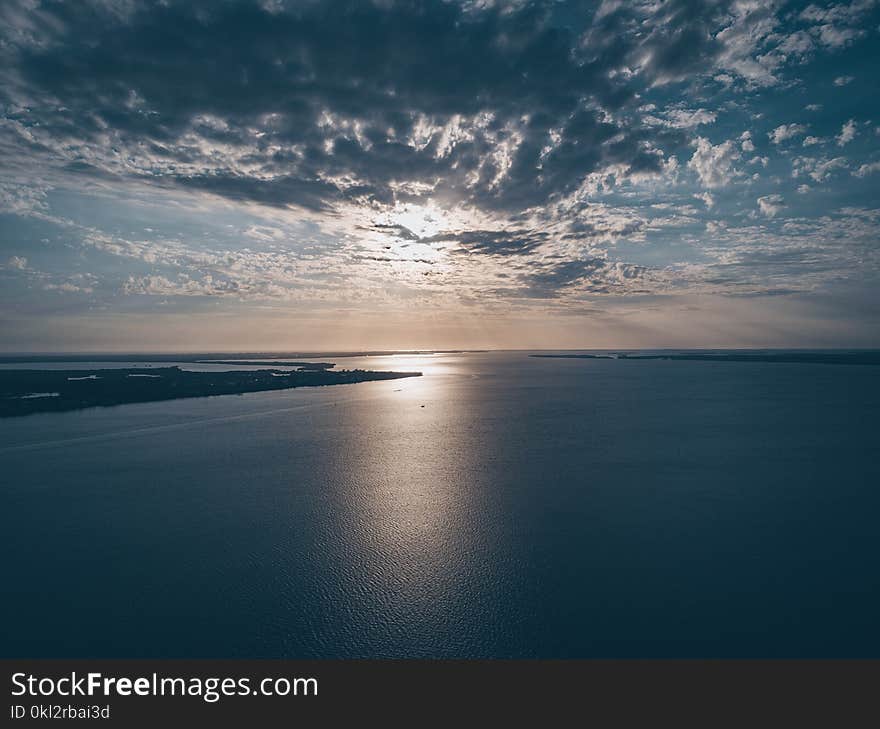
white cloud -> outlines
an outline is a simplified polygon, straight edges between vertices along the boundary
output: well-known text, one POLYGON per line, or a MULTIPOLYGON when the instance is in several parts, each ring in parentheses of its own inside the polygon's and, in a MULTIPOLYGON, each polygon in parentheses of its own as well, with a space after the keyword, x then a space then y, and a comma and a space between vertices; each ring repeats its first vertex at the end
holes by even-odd
POLYGON ((863 36, 865 32, 860 26, 861 16, 875 4, 875 0, 855 0, 854 2, 831 4, 826 7, 820 7, 812 3, 799 14, 800 19, 815 24, 809 29, 813 36, 817 38, 821 44, 834 49, 847 45, 856 38, 863 36))
POLYGON ((823 139, 813 136, 807 136, 803 142, 803 146, 806 147, 812 146, 823 143, 823 139))
POLYGON ((857 177, 864 177, 875 172, 880 171, 880 161, 876 161, 878 162, 874 162, 861 165, 854 173, 857 177))
POLYGON ((28 262, 26 257, 17 256, 13 256, 8 259, 7 267, 11 269, 22 270, 26 270, 28 262))
POLYGON ((694 198, 701 200, 705 205, 707 209, 711 209, 714 205, 715 201, 713 196, 708 192, 703 192, 694 194, 694 198))
POLYGON ((733 163, 740 158, 740 152, 734 142, 729 140, 717 145, 712 145, 708 139, 699 136, 696 141, 696 150, 688 163, 688 167, 696 172, 703 185, 709 188, 716 188, 728 184, 738 173, 733 168, 733 163))
POLYGON ((843 146, 847 144, 855 138, 857 131, 855 121, 851 119, 843 125, 841 132, 836 138, 838 146, 843 146))
MULTIPOLYGON (((659 116, 648 114, 643 119, 644 123, 654 126, 661 126, 669 128, 685 129, 713 123, 716 119, 716 112, 700 108, 695 110, 687 109, 673 109, 663 112, 659 116)), ((649 111, 654 111, 654 105, 646 105, 640 110, 649 111)))
POLYGON ((803 31, 796 31, 788 36, 779 44, 778 49, 782 53, 787 55, 804 56, 814 48, 814 44, 809 34, 803 31))
POLYGON ((822 182, 827 179, 832 171, 847 167, 847 160, 843 157, 838 157, 830 159, 824 159, 800 157, 793 160, 793 177, 798 177, 802 175, 807 175, 817 182, 822 182))
POLYGON ((850 83, 854 80, 854 76, 839 76, 834 79, 834 85, 839 87, 844 86, 850 83))
POLYGON ((775 145, 797 136, 803 135, 807 131, 807 127, 801 124, 782 124, 767 135, 775 145))
POLYGON ((757 203, 761 213, 767 217, 772 218, 776 216, 785 206, 783 197, 778 194, 771 194, 773 195, 763 196, 758 198, 757 203))
POLYGON ((860 36, 864 35, 864 31, 859 29, 835 27, 829 24, 818 26, 818 36, 821 43, 830 48, 841 48, 860 36))
POLYGON ((674 110, 667 112, 666 116, 669 121, 670 126, 678 128, 689 128, 701 125, 713 123, 716 119, 716 113, 702 108, 695 110, 674 110))
MULTIPOLYGON (((774 39, 779 39, 776 28, 779 21, 774 12, 776 3, 772 0, 768 3, 742 2, 732 4, 729 24, 715 35, 715 39, 721 44, 722 50, 717 62, 718 67, 737 75, 751 86, 773 86, 779 82, 777 72, 788 54, 797 55, 805 44, 796 38, 782 40, 783 44, 787 42, 787 51, 767 44, 774 39)), ((732 80, 731 74, 724 74, 732 80)), ((726 80, 716 76, 720 80, 726 80)))
POLYGON ((72 283, 73 282, 64 282, 60 284, 48 283, 43 286, 43 290, 56 291, 63 293, 85 293, 89 294, 94 292, 94 289, 90 286, 84 286, 72 283))

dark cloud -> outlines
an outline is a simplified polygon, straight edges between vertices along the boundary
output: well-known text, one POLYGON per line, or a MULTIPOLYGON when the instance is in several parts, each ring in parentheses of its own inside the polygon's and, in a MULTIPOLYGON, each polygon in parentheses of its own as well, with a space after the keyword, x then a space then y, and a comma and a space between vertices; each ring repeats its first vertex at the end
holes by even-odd
POLYGON ((430 181, 438 195, 500 209, 518 209, 573 190, 586 175, 618 164, 624 172, 657 172, 663 163, 657 135, 680 144, 683 140, 607 114, 626 108, 637 87, 615 72, 623 54, 583 52, 581 34, 595 8, 575 6, 564 19, 549 1, 492 7, 477 11, 453 2, 294 2, 290 3, 192 2, 70 3, 46 0, 39 5, 39 28, 30 33, 10 34, 5 56, 11 81, 5 88, 8 116, 28 130, 40 125, 35 144, 62 143, 74 155, 67 163, 98 173, 121 173, 170 181, 234 198, 320 209, 344 199, 367 197, 383 203, 407 195, 392 184, 405 180, 430 181), (118 154, 133 159, 122 171, 118 154))
MULTIPOLYGON (((783 229, 790 216, 819 216, 806 197, 785 189, 806 179, 817 188, 847 181, 865 191, 842 191, 836 199, 873 206, 866 170, 876 164, 873 96, 851 94, 863 80, 854 74, 845 117, 836 118, 841 91, 832 80, 868 67, 877 52, 854 46, 878 28, 878 2, 833 3, 798 12, 779 0, 759 4, 719 0, 511 0, 161 0, 7 0, 0 5, 0 153, 6 180, 0 180, 0 210, 38 214, 66 227, 50 195, 88 185, 90 191, 164 188, 161 195, 226 208, 195 193, 206 192, 235 204, 228 208, 320 228, 328 258, 305 268, 303 277, 338 285, 349 268, 395 269, 399 286, 416 286, 393 262, 425 264, 459 293, 504 281, 512 297, 549 298, 683 286, 741 290, 762 275, 767 290, 797 289, 786 277, 814 283, 825 273, 871 263, 860 241, 876 241, 876 219, 850 222, 845 246, 827 229, 783 229), (771 130, 798 126, 826 147, 820 156, 811 146, 790 159, 770 141, 771 130), (815 54, 841 51, 864 54, 836 60, 822 84, 799 73, 815 54), (845 150, 827 151, 845 121, 852 130, 845 150), (808 104, 829 110, 804 121, 795 112, 808 104), (786 65, 799 68, 797 82, 784 81, 786 65), (757 201, 765 217, 751 215, 757 201)), ((255 270, 217 260, 211 281, 177 278, 171 260, 139 289, 152 295, 274 294, 303 284, 287 272, 285 255, 253 263, 254 252, 243 248, 255 270), (239 288, 223 283, 224 265, 239 288)), ((136 243, 139 258, 156 268, 155 245, 136 243)), ((303 236, 301 229, 269 238, 281 247, 303 236)), ((205 268, 203 257, 179 257, 183 269, 205 268)), ((193 246, 191 231, 180 226, 172 235, 193 246)), ((102 249, 117 255, 131 247, 116 242, 102 249)), ((10 248, 11 254, 33 258, 27 250, 10 248)))
POLYGON ((453 251, 463 253, 477 253, 493 255, 522 255, 532 252, 552 237, 549 233, 539 231, 525 232, 488 231, 474 230, 438 235, 422 239, 426 243, 435 243, 440 242, 453 244, 453 251))
POLYGON ((605 294, 617 291, 633 291, 632 285, 642 278, 646 271, 644 267, 614 263, 598 256, 570 259, 559 256, 550 256, 543 260, 514 267, 509 277, 512 286, 496 293, 508 297, 534 299, 557 299, 572 291, 582 294, 605 294))
POLYGON ((604 281, 605 276, 596 276, 606 267, 607 263, 603 258, 590 258, 585 260, 579 260, 557 261, 528 272, 523 278, 530 295, 544 297, 554 296, 558 295, 561 289, 594 277, 604 281))
POLYGON ((638 45, 637 53, 641 55, 646 72, 654 79, 661 82, 676 81, 704 71, 713 64, 723 50, 723 46, 716 36, 716 32, 728 15, 733 2, 726 0, 668 0, 661 4, 650 32, 642 43, 638 45))

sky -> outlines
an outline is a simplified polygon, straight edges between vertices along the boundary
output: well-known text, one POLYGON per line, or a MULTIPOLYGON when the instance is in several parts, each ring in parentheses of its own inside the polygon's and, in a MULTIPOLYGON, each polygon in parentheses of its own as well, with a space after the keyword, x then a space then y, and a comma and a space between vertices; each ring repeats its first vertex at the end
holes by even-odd
POLYGON ((0 5, 0 351, 260 351, 345 349, 761 347, 880 347, 880 3, 873 0, 811 4, 776 0, 429 1, 203 0, 4 0, 0 5))

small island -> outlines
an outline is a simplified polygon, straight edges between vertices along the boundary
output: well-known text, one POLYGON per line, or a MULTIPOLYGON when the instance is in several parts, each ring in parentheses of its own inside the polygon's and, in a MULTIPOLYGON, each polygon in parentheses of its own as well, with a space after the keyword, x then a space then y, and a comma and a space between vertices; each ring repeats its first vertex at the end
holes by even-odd
POLYGON ((237 394, 304 387, 338 385, 421 376, 421 372, 368 371, 359 369, 334 371, 330 362, 309 366, 309 363, 298 363, 300 370, 263 369, 211 372, 186 371, 177 366, 70 370, 0 370, 0 417, 12 417, 38 413, 67 411, 85 408, 208 396, 237 394))

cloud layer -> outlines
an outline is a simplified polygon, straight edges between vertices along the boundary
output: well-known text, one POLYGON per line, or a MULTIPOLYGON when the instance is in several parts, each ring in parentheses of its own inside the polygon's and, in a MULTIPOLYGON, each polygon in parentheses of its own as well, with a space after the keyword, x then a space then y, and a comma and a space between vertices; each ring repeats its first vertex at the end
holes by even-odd
POLYGON ((196 300, 307 301, 355 307, 369 301, 390 305, 534 307, 537 300, 561 309, 588 309, 601 298, 709 294, 734 296, 816 291, 850 275, 875 277, 877 222, 867 188, 880 161, 875 99, 853 100, 877 46, 878 6, 870 0, 798 7, 774 1, 498 2, 483 0, 404 2, 133 0, 9 0, 0 8, 0 154, 3 158, 1 275, 15 287, 83 297, 92 308, 153 299, 191 308, 196 300), (115 219, 122 208, 130 212, 127 224, 115 219))

